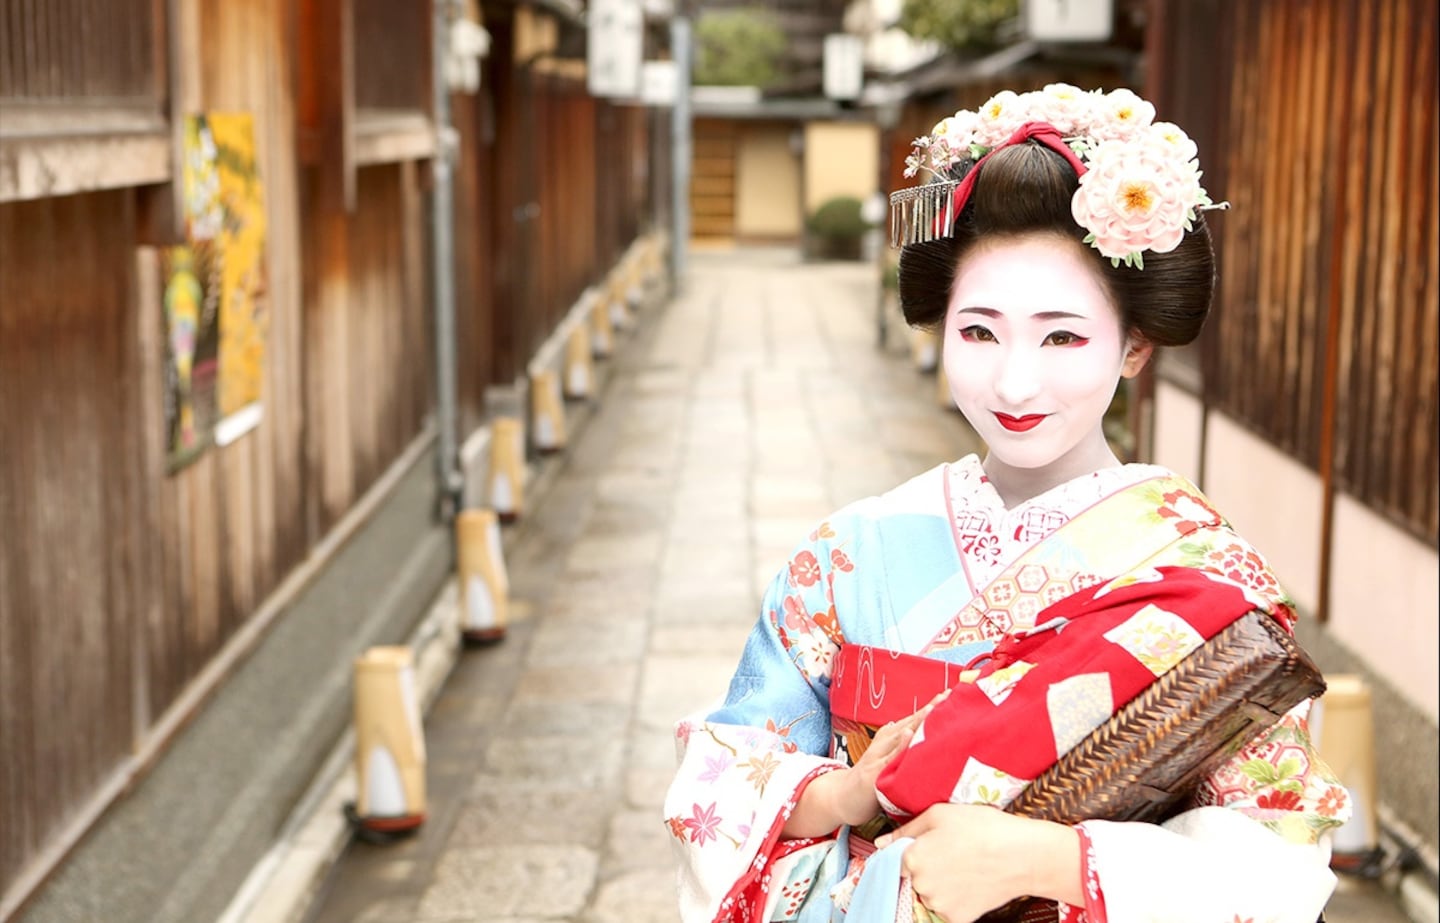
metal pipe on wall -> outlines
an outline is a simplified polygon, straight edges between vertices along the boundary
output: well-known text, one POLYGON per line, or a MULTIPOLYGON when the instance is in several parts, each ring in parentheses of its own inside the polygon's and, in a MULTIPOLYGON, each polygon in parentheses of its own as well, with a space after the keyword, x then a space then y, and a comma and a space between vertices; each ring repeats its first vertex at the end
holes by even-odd
POLYGON ((449 88, 445 67, 451 17, 454 11, 454 0, 433 0, 432 69, 432 114, 436 136, 435 154, 432 159, 433 179, 432 208, 433 308, 435 331, 435 372, 437 424, 436 485, 437 510, 441 519, 449 521, 462 506, 464 482, 459 467, 457 439, 458 427, 456 385, 457 372, 454 279, 454 214, 453 169, 458 147, 458 134, 450 123, 449 88))
POLYGON ((691 23, 683 4, 678 4, 670 23, 671 49, 676 71, 676 93, 671 123, 672 143, 672 238, 670 243, 672 291, 679 291, 682 286, 690 231, 690 207, 689 190, 692 154, 691 145, 692 116, 690 101, 692 56, 691 23))

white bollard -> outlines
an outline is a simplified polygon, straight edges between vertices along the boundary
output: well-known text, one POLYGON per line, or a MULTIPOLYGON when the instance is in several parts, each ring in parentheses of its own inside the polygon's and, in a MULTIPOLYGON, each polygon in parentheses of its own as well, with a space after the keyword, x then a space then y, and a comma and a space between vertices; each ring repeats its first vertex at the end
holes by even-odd
POLYGON ((592 355, 599 358, 610 357, 614 348, 614 330, 607 299, 602 296, 596 302, 589 319, 590 342, 592 355))
POLYGON ((522 422, 515 417, 495 417, 491 423, 490 456, 487 496, 489 506, 494 509, 502 522, 510 522, 522 516, 524 504, 525 446, 522 422))
POLYGON ((505 567, 498 515, 491 509, 468 509, 460 512, 455 519, 456 554, 461 616, 461 635, 468 642, 491 643, 504 639, 508 622, 508 574, 505 567))
POLYGON ((357 801, 355 811, 360 826, 367 831, 390 834, 413 831, 424 822, 426 814, 425 746, 411 651, 405 646, 370 647, 354 664, 354 716, 356 740, 357 801))
POLYGON ((1338 869, 1365 867, 1376 859, 1379 849, 1374 738, 1371 691, 1361 677, 1351 674, 1325 676, 1327 690, 1312 708, 1310 719, 1311 732, 1320 756, 1327 763, 1348 792, 1352 803, 1352 819, 1333 833, 1332 866, 1338 869))
POLYGON ((564 448, 567 442, 565 411, 558 378, 554 371, 547 369, 534 373, 530 385, 532 423, 536 448, 543 453, 551 453, 564 448))
POLYGON ((585 399, 590 397, 593 384, 593 364, 590 337, 590 333, 583 325, 577 325, 572 331, 567 341, 564 362, 564 396, 573 399, 585 399))

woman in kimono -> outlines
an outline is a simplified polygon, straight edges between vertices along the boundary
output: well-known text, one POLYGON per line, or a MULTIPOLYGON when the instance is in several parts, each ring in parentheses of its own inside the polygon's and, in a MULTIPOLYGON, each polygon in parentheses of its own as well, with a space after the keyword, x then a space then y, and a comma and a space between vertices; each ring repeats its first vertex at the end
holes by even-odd
POLYGON ((1138 375, 1156 348, 1191 343, 1209 311, 1215 272, 1194 145, 1177 126, 1154 122, 1154 107, 1125 89, 1103 94, 1055 84, 1040 92, 999 94, 978 111, 959 111, 917 142, 907 175, 926 168, 935 180, 892 196, 892 225, 902 246, 900 302, 910 324, 943 331, 943 364, 953 398, 987 450, 926 472, 882 495, 854 502, 815 526, 772 583, 722 705, 677 723, 679 768, 665 800, 666 821, 681 860, 680 901, 684 921, 969 921, 1024 895, 1047 900, 1045 919, 1093 923, 1315 921, 1333 889, 1326 834, 1349 816, 1347 795, 1311 747, 1302 702, 1208 775, 1180 811, 1161 824, 1089 820, 1070 826, 997 811, 1140 689, 1241 614, 1259 609, 1290 629, 1294 606, 1260 556, 1184 477, 1156 465, 1119 463, 1101 425, 1120 379, 1138 375), (1063 628, 1106 664, 1036 686, 1042 670, 1006 649, 1063 628), (944 673, 938 684, 908 684, 916 663, 944 673))

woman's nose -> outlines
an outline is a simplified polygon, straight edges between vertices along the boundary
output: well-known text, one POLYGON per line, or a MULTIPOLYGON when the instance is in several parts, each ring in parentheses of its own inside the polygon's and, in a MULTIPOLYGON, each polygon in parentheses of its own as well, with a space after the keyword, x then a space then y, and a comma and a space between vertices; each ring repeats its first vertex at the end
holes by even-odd
POLYGON ((1008 407, 1015 409, 1024 409, 1024 405, 1036 396, 1040 387, 1040 366, 1037 356, 1030 350, 1007 349, 999 368, 995 388, 997 396, 1008 407))

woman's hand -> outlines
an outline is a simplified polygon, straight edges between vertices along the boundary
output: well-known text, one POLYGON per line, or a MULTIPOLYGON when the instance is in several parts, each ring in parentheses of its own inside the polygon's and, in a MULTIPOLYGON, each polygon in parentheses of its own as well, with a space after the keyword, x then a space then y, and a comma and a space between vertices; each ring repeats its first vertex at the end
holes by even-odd
POLYGON ((813 780, 802 792, 798 805, 784 825, 782 836, 788 838, 826 836, 842 826, 861 824, 874 818, 881 810, 874 785, 884 767, 908 746, 914 734, 931 710, 949 695, 948 688, 910 716, 882 726, 854 766, 829 772, 813 780))
POLYGON ((881 772, 892 760, 907 748, 921 724, 933 709, 950 694, 947 688, 912 715, 882 726, 851 770, 847 773, 849 786, 848 799, 842 803, 842 822, 851 825, 861 824, 873 818, 881 811, 876 791, 876 783, 881 772))
POLYGON ((897 837, 911 837, 915 841, 904 851, 903 868, 921 902, 948 923, 965 923, 1026 894, 1083 906, 1079 835, 1068 826, 1011 815, 986 805, 936 804, 876 842, 881 847, 897 837))

